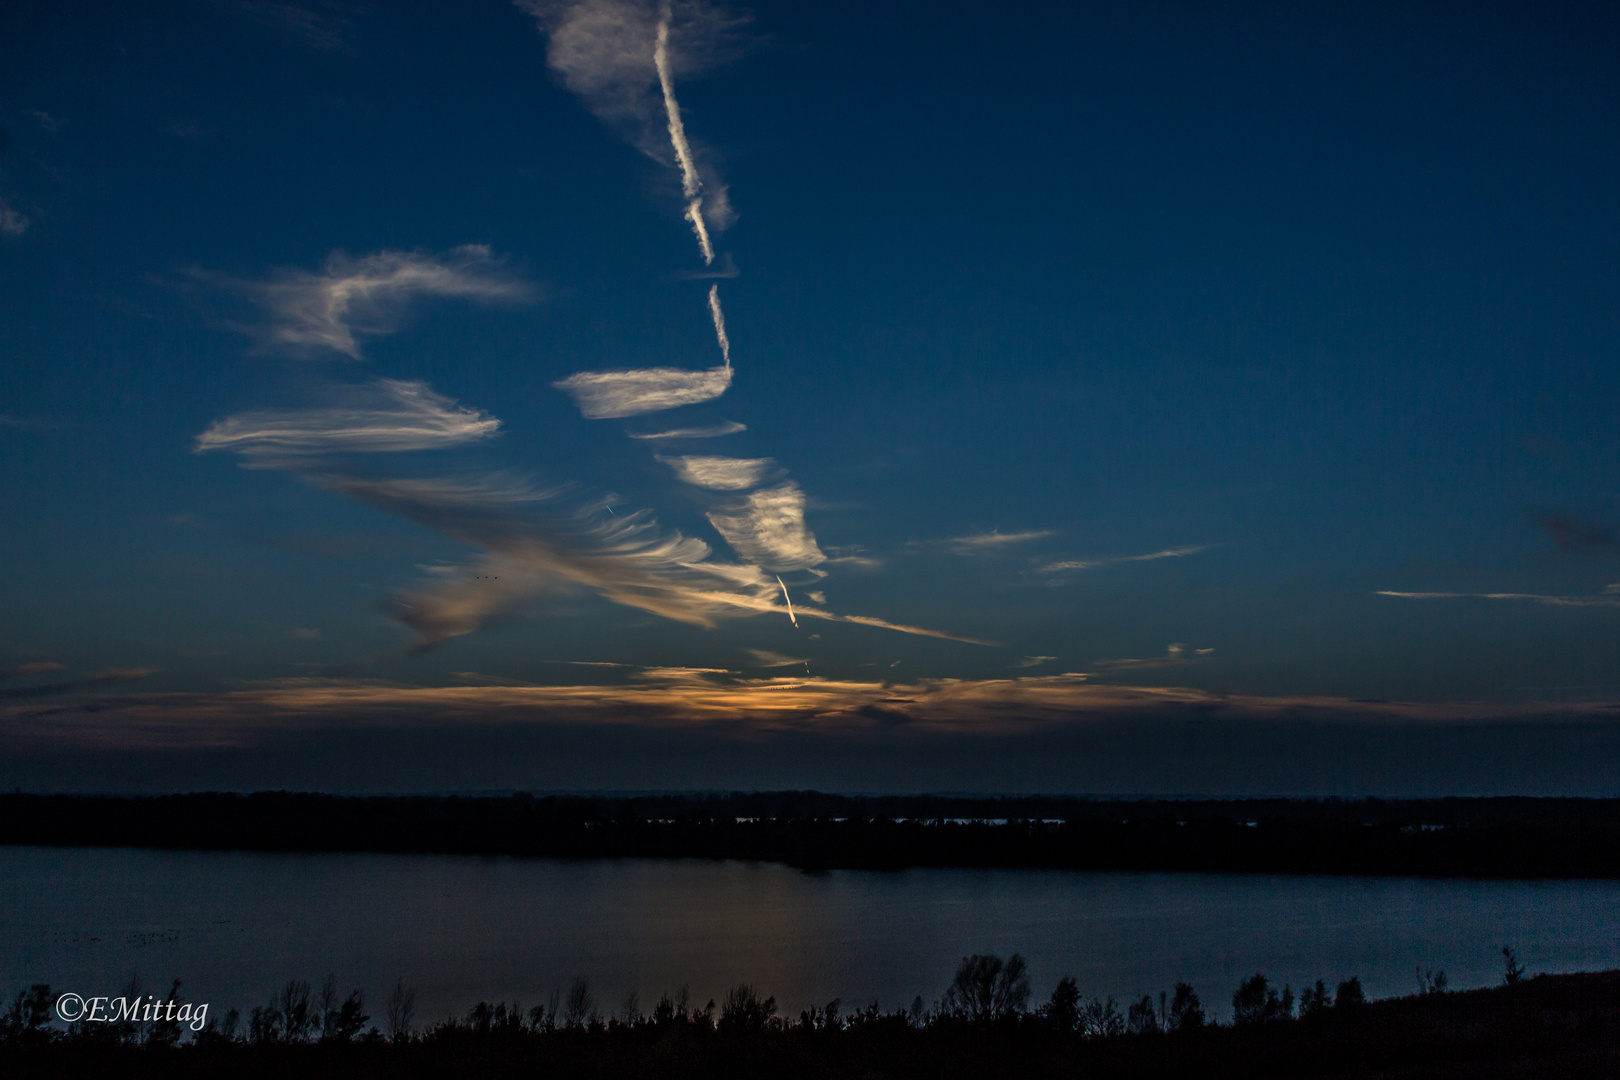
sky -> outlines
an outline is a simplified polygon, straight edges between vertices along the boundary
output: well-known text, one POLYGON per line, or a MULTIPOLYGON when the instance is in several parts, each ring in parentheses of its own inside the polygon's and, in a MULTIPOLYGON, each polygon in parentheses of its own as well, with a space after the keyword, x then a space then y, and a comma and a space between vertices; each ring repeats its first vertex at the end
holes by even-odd
POLYGON ((31 789, 605 790, 743 788, 1335 794, 1430 792, 1620 794, 1620 305, 1619 20, 1607 5, 1154 3, 941 6, 548 0, 374 3, 190 0, 144 4, 14 2, 0 13, 0 783, 31 789))

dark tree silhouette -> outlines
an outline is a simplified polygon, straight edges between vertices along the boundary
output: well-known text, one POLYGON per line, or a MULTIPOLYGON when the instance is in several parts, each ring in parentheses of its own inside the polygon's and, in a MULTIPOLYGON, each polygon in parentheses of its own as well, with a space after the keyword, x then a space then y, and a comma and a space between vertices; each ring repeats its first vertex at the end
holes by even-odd
POLYGON ((1358 976, 1352 976, 1350 979, 1343 981, 1338 985, 1334 1000, 1334 1008, 1351 1009, 1365 1005, 1366 999, 1358 976))
POLYGON ((396 983, 385 1005, 384 1018, 386 1035, 393 1041, 408 1039, 411 1035, 415 1009, 415 989, 407 986, 402 976, 396 983))
POLYGON ((1267 979, 1262 973, 1257 974, 1244 981, 1233 994, 1234 1023, 1241 1026, 1263 1023, 1274 1020, 1292 1018, 1294 1010, 1294 997, 1290 988, 1286 987, 1280 997, 1275 989, 1271 988, 1267 979))
POLYGON ((1187 1031, 1200 1029, 1205 1026, 1206 1016, 1200 1001, 1192 986, 1184 982, 1178 982, 1174 989, 1174 995, 1169 1008, 1168 1029, 1174 1031, 1187 1031))
POLYGON ((1331 1003, 1326 985, 1322 980, 1318 979, 1313 986, 1303 991, 1300 1000, 1300 1015, 1302 1019, 1309 1019, 1321 1016, 1330 1007, 1331 1003))
POLYGON ((1504 959, 1504 984, 1510 986, 1517 985, 1523 978, 1525 970, 1518 962, 1514 950, 1508 947, 1503 947, 1502 952, 1504 959))
POLYGON ((962 1018, 974 1021, 998 1020, 1019 1014, 1024 1010, 1030 991, 1024 958, 1017 952, 1005 961, 997 955, 975 955, 963 958, 944 997, 944 1005, 947 1011, 962 1018))
POLYGON ((1129 1005, 1127 1012, 1127 1031, 1138 1034, 1160 1031, 1160 1020, 1151 996, 1145 994, 1141 999, 1129 1005))
POLYGON ((1080 1019, 1080 1006, 1081 998, 1075 981, 1072 977, 1066 976, 1059 981, 1043 1011, 1044 1018, 1058 1030, 1066 1033, 1076 1030, 1080 1019))
POLYGON ((751 985, 744 983, 733 987, 726 995, 719 1022, 721 1030, 733 1031, 758 1032, 772 1024, 777 1008, 774 996, 762 1000, 757 992, 751 985))
POLYGON ((596 1018, 594 997, 590 993, 588 981, 583 977, 577 977, 568 992, 564 1005, 564 1026, 571 1028, 579 1028, 585 1026, 596 1018))

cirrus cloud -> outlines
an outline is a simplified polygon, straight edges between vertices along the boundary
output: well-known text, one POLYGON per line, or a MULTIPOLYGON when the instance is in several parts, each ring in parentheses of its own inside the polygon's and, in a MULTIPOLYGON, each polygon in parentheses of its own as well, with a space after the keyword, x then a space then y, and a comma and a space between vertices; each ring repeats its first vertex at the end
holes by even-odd
POLYGON ((501 420, 437 394, 422 382, 382 379, 337 392, 339 402, 326 407, 301 410, 247 412, 216 421, 196 437, 195 452, 230 450, 242 455, 251 464, 274 458, 357 452, 395 452, 441 448, 491 438, 499 432, 501 420))
POLYGON ((533 287, 511 274, 487 245, 468 244, 440 256, 387 250, 356 258, 339 251, 329 255, 319 273, 283 268, 260 282, 221 281, 222 285, 244 294, 261 309, 264 322, 244 329, 257 338, 263 350, 302 353, 324 349, 359 360, 361 336, 387 334, 397 329, 410 302, 426 297, 447 297, 483 302, 518 302, 533 298, 533 287))

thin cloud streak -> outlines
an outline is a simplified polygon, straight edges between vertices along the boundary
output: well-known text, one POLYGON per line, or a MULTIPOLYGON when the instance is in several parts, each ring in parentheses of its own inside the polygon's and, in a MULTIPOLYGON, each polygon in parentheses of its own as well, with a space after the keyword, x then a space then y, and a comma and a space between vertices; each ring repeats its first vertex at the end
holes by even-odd
POLYGON ((319 273, 283 269, 264 282, 222 282, 247 296, 263 311, 265 322, 245 329, 258 338, 262 349, 303 353, 322 348, 359 360, 361 335, 381 335, 397 330, 406 306, 421 297, 448 297, 484 302, 519 302, 533 298, 533 287, 511 275, 487 245, 459 246, 442 257, 399 251, 384 251, 355 259, 339 251, 330 255, 319 273))
POLYGON ((117 668, 95 672, 77 679, 29 686, 0 688, 0 700, 28 699, 66 695, 109 684, 143 679, 155 673, 155 669, 145 668, 117 668))
POLYGON ((1378 590, 1375 595, 1409 599, 1481 599, 1503 601, 1526 601, 1548 606, 1567 607, 1620 607, 1620 595, 1588 596, 1568 596, 1520 593, 1419 592, 1412 591, 1378 590))
POLYGON ((1029 543, 1056 535, 1056 530, 1045 529, 1003 534, 998 531, 973 535, 951 538, 941 541, 955 553, 961 555, 971 555, 1000 550, 1015 545, 1029 543))
POLYGON ((723 366, 705 370, 658 368, 579 373, 551 384, 570 394, 584 417, 591 419, 619 418, 644 414, 713 400, 726 392, 732 380, 732 369, 723 366))
POLYGON ((196 437, 195 452, 234 450, 251 463, 284 457, 357 452, 397 452, 443 448, 495 437, 501 426, 501 420, 437 394, 423 382, 382 379, 361 386, 346 388, 338 394, 343 403, 323 408, 242 413, 216 421, 196 437))
POLYGON ((1050 562, 1037 568, 1038 573, 1049 575, 1060 575, 1122 563, 1151 561, 1169 558, 1186 557, 1206 550, 1206 545, 1197 545, 1159 551, 1140 555, 1116 557, 1092 560, 1073 560, 1050 562))
POLYGON ((750 648, 744 650, 754 658, 753 666, 770 668, 802 665, 808 663, 808 658, 792 657, 766 650, 750 648))
POLYGON ((45 661, 27 663, 0 668, 0 681, 26 677, 49 672, 65 670, 67 665, 56 662, 45 661))
POLYGON ((688 439, 703 439, 721 437, 746 431, 746 425, 736 422, 728 421, 722 424, 705 427, 674 429, 660 432, 646 433, 630 433, 629 438, 640 440, 688 439))

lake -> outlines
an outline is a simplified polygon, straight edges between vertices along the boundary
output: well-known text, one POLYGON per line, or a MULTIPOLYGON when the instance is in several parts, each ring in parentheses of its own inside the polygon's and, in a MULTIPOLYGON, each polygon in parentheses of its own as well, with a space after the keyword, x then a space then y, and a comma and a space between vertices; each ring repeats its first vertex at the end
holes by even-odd
POLYGON ((1023 952, 1029 963, 1034 1003, 1045 999, 1060 976, 1074 975, 1083 994, 1132 999, 1190 981, 1215 1014, 1228 1017, 1235 984, 1257 971, 1295 987, 1358 975, 1370 997, 1411 993, 1417 967, 1445 970, 1453 989, 1500 983, 1503 945, 1512 945, 1531 974, 1620 967, 1620 881, 1472 881, 1393 878, 955 869, 806 872, 764 863, 631 860, 570 861, 452 855, 284 854, 0 846, 0 992, 47 981, 59 991, 116 995, 137 972, 148 992, 164 993, 171 978, 183 979, 185 999, 247 1012, 290 978, 318 981, 334 972, 343 988, 364 987, 373 1014, 400 976, 417 989, 418 1024, 463 1012, 479 999, 540 1003, 584 975, 602 1012, 614 1012, 632 989, 647 1010, 660 994, 687 984, 699 1004, 743 980, 774 996, 787 1014, 838 997, 847 1010, 877 1000, 885 1009, 938 998, 963 954, 1023 952))

